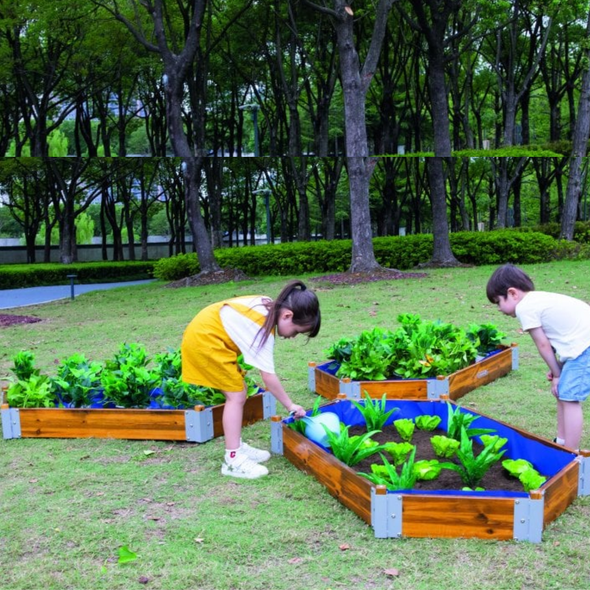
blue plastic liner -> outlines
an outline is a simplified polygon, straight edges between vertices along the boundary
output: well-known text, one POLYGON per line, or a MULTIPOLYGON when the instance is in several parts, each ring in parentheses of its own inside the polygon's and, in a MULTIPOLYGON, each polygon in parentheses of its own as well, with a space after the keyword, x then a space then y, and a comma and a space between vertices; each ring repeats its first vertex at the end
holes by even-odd
MULTIPOLYGON (((487 428, 496 430, 495 434, 507 439, 506 452, 501 459, 525 459, 531 462, 538 472, 549 479, 575 460, 576 454, 566 450, 558 449, 527 437, 511 427, 460 406, 460 411, 477 416, 472 424, 473 428, 487 428)), ((447 431, 448 413, 447 403, 442 401, 387 400, 386 411, 398 408, 387 421, 388 425, 399 419, 405 418, 414 420, 418 415, 432 415, 441 417, 440 429, 447 431)), ((323 406, 320 411, 328 411, 336 413, 342 422, 348 426, 363 426, 365 422, 361 412, 348 400, 343 400, 336 403, 323 406)), ((430 495, 463 495, 470 496, 479 495, 489 497, 528 497, 528 493, 498 490, 472 491, 452 490, 429 491, 417 490, 395 490, 407 494, 430 495)), ((330 454, 331 450, 313 442, 330 454)), ((284 422, 289 424, 294 418, 288 418, 284 422)), ((481 442, 480 436, 475 436, 474 440, 481 442)), ((455 411, 457 406, 453 405, 455 411)))

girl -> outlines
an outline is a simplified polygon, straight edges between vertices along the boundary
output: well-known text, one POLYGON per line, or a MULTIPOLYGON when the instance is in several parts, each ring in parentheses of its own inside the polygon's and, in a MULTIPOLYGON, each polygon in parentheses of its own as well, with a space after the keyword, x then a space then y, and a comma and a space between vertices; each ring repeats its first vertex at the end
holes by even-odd
POLYGON ((283 338, 292 338, 302 333, 314 338, 320 330, 321 318, 318 299, 315 294, 307 289, 303 282, 295 280, 285 286, 275 301, 265 296, 247 296, 225 300, 211 305, 200 311, 185 330, 181 347, 182 363, 182 377, 185 382, 220 389, 226 398, 222 420, 226 450, 221 470, 222 474, 239 478, 254 479, 268 474, 267 468, 259 464, 270 458, 270 453, 249 446, 241 440, 242 419, 247 389, 237 363, 237 357, 242 353, 245 362, 259 369, 265 389, 298 418, 306 414, 304 408, 292 402, 275 373, 273 354, 276 333, 283 338))

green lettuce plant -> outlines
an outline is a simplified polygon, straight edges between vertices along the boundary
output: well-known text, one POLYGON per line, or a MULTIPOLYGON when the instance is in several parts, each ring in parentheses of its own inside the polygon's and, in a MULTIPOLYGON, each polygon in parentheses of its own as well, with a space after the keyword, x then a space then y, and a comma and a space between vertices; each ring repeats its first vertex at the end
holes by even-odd
POLYGON ((371 465, 372 474, 368 474, 359 472, 358 475, 364 477, 377 485, 385 485, 389 491, 414 489, 417 478, 414 468, 414 462, 416 450, 415 447, 410 456, 402 466, 399 475, 395 466, 391 465, 383 454, 380 454, 384 465, 371 465))
POLYGON ((417 479, 419 480, 428 481, 436 479, 440 474, 443 468, 443 464, 436 460, 422 460, 414 463, 413 469, 417 479))
POLYGON ((430 440, 435 453, 438 457, 445 458, 450 458, 454 456, 460 445, 460 442, 458 440, 447 437, 443 435, 434 435, 430 440))
POLYGON ((411 441, 415 428, 414 422, 410 419, 399 419, 394 421, 394 425, 400 436, 403 440, 408 442, 411 441))
POLYGON ((434 431, 439 425, 442 419, 438 416, 430 415, 420 415, 415 418, 415 424, 418 429, 426 431, 434 431))
POLYGON ((497 349, 502 344, 502 340, 507 337, 504 332, 501 332, 494 324, 488 323, 486 324, 470 324, 467 330, 467 337, 473 342, 477 349, 478 354, 483 356, 497 349))
POLYGON ((408 442, 388 442, 383 445, 384 447, 384 451, 388 453, 392 457, 394 465, 396 466, 400 465, 405 462, 408 457, 412 451, 416 449, 415 445, 408 442))
POLYGON ((40 371, 34 367, 35 357, 32 352, 23 350, 18 352, 14 357, 12 370, 15 375, 17 380, 22 381, 26 381, 33 375, 39 375, 40 371))
POLYGON ((495 451, 492 445, 485 447, 476 457, 473 451, 473 441, 469 437, 464 427, 461 432, 461 443, 459 448, 456 453, 457 457, 460 461, 459 465, 448 462, 443 464, 443 467, 456 471, 459 474, 464 485, 474 489, 478 486, 485 475, 492 465, 499 461, 505 452, 504 450, 500 451, 495 451))
POLYGON ((507 470, 513 477, 519 477, 519 475, 526 471, 534 468, 532 464, 528 460, 522 459, 507 459, 502 462, 503 468, 507 470))
POLYGON ((533 466, 530 462, 524 459, 516 459, 518 460, 507 459, 502 462, 502 465, 513 477, 517 477, 523 485, 525 491, 529 492, 542 486, 548 478, 541 475, 533 466))
POLYGON ((508 443, 508 439, 497 435, 487 435, 483 434, 485 435, 481 435, 480 439, 482 443, 485 447, 492 445, 495 451, 498 451, 504 446, 508 443))
POLYGON ((322 425, 327 434, 333 454, 337 458, 347 465, 352 466, 383 449, 383 445, 375 444, 371 439, 369 438, 379 431, 370 431, 362 435, 349 436, 349 426, 342 428, 337 436, 324 425, 322 425))
POLYGON ((399 410, 399 408, 394 408, 386 412, 386 394, 383 394, 381 401, 377 399, 373 401, 370 397, 367 392, 364 391, 365 399, 362 405, 353 400, 352 403, 360 412, 364 419, 368 430, 381 430, 390 416, 395 412, 399 410))

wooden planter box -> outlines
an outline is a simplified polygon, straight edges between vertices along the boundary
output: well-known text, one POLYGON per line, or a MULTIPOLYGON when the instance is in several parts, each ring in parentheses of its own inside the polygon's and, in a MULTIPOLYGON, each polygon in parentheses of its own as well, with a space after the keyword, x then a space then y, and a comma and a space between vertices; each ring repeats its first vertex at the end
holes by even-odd
MULTIPOLYGON (((112 409, 16 408, 3 404, 1 408, 2 427, 4 439, 26 438, 97 438, 183 441, 202 443, 219 436, 223 435, 222 418, 224 404, 209 407, 198 406, 190 410, 112 409)), ((276 399, 268 392, 262 392, 248 398, 244 407, 243 426, 271 417, 275 413, 276 399)))
POLYGON ((455 401, 476 388, 489 383, 507 374, 512 370, 518 369, 518 346, 514 344, 489 355, 477 362, 448 376, 425 379, 409 379, 374 381, 353 381, 346 378, 340 379, 334 375, 340 365, 334 360, 319 365, 313 362, 309 363, 308 374, 309 389, 328 399, 336 399, 341 392, 349 399, 361 400, 365 391, 372 398, 381 399, 385 392, 387 399, 395 399, 436 400, 446 396, 455 401))
MULTIPOLYGON (((295 466, 314 477, 325 486, 328 492, 373 528, 377 538, 423 537, 438 538, 473 538, 541 542, 544 528, 564 512, 577 496, 590 495, 590 451, 577 454, 538 437, 483 415, 470 412, 481 417, 477 422, 478 427, 492 427, 509 439, 507 458, 525 458, 537 465, 540 460, 546 468, 548 462, 554 462, 553 475, 545 469, 548 479, 542 487, 529 493, 487 491, 481 492, 449 492, 389 491, 383 486, 376 486, 337 459, 330 452, 288 427, 293 418, 283 420, 277 416, 272 417, 272 449, 274 453, 282 454, 295 466), (518 448, 518 457, 510 456, 511 444, 518 448), (522 452, 523 446, 529 450, 529 456, 522 452)), ((446 416, 447 409, 443 401, 403 402, 396 401, 395 406, 406 404, 420 404, 420 413, 446 416)), ((342 419, 350 407, 350 401, 344 400, 325 405, 320 409, 338 413, 342 419)))

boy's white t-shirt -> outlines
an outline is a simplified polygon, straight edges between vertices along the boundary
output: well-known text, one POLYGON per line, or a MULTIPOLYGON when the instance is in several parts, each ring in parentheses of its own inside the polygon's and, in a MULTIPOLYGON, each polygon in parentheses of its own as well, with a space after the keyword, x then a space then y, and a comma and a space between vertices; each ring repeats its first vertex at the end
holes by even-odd
POLYGON ((521 324, 523 330, 527 331, 536 328, 541 327, 562 361, 566 361, 577 357, 590 346, 590 306, 583 301, 566 295, 541 291, 530 291, 516 306, 515 313, 521 324))
MULTIPOLYGON (((220 311, 220 317, 224 328, 230 338, 242 352, 245 362, 262 371, 273 374, 275 373, 274 360, 274 349, 275 337, 271 333, 263 346, 259 347, 261 336, 259 334, 261 326, 228 305, 224 305, 220 311)), ((240 303, 254 309, 264 315, 268 315, 268 311, 263 303, 264 297, 241 298, 240 303)))

